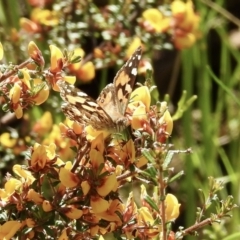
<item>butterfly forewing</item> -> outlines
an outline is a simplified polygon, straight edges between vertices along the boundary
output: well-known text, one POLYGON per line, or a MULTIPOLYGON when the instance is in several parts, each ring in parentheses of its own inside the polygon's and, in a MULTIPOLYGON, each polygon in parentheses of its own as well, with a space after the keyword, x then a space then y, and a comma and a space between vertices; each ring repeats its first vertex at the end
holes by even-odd
POLYGON ((123 130, 127 125, 128 119, 124 116, 127 107, 134 83, 136 78, 138 65, 141 58, 141 47, 139 47, 134 53, 131 57, 126 63, 119 71, 114 79, 113 83, 106 86, 102 91, 96 101, 94 100, 85 93, 64 81, 58 81, 58 85, 60 89, 60 94, 65 103, 62 106, 63 111, 68 118, 81 124, 87 125, 88 124, 92 125, 96 130, 105 130, 114 131, 114 132, 123 130))
POLYGON ((118 72, 114 79, 115 93, 117 97, 117 102, 119 110, 122 115, 124 115, 128 104, 129 103, 129 99, 134 85, 137 74, 138 67, 141 57, 142 52, 141 47, 138 47, 131 57, 129 59, 125 64, 118 72))

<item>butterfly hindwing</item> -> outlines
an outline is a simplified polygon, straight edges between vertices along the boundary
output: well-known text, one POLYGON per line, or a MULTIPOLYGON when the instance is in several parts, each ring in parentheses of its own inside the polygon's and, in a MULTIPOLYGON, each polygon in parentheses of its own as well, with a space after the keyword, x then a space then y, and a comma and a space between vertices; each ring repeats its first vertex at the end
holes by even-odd
POLYGON ((65 103, 62 104, 62 107, 63 111, 67 117, 73 121, 76 121, 81 124, 86 124, 91 118, 95 119, 99 119, 99 122, 105 122, 109 125, 111 123, 111 119, 108 115, 97 103, 97 102, 90 97, 85 93, 71 85, 63 81, 58 81, 58 85, 60 89, 60 94, 65 103))

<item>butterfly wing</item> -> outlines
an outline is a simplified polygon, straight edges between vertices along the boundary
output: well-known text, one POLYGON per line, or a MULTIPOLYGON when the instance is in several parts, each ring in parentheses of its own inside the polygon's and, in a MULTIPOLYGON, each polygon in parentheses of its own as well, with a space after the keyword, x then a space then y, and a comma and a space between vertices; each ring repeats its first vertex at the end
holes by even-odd
POLYGON ((60 94, 62 98, 65 102, 62 106, 63 111, 68 118, 81 124, 90 124, 97 130, 101 130, 106 129, 110 130, 119 131, 125 128, 128 121, 124 116, 129 100, 136 77, 138 65, 141 58, 142 51, 140 46, 133 54, 123 67, 119 71, 114 79, 113 83, 106 86, 100 94, 97 100, 94 100, 85 93, 76 88, 72 85, 68 84, 64 81, 58 81, 58 85, 60 89, 60 94))
POLYGON ((133 54, 129 59, 118 72, 114 79, 114 87, 118 109, 121 114, 124 115, 128 104, 129 100, 135 81, 137 75, 137 71, 140 60, 141 59, 142 51, 141 47, 138 47, 133 54))
POLYGON ((101 125, 113 125, 112 120, 109 116, 99 104, 85 93, 71 85, 66 83, 65 81, 58 81, 58 85, 60 89, 60 95, 64 101, 62 105, 62 109, 65 115, 70 119, 84 125, 90 124, 96 129, 105 128, 101 125))

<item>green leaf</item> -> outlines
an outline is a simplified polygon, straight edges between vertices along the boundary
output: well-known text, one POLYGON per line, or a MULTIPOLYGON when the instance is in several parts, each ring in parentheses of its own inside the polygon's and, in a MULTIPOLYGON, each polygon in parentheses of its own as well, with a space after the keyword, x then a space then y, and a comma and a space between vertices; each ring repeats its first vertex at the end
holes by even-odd
POLYGON ((167 169, 167 168, 171 162, 173 158, 175 152, 170 150, 170 152, 169 150, 164 160, 163 165, 163 169, 167 169))
POLYGON ((154 163, 155 163, 155 158, 153 157, 148 149, 143 149, 142 152, 143 156, 146 157, 149 162, 154 163))
POLYGON ((147 194, 144 198, 144 199, 153 209, 159 213, 159 209, 155 202, 156 201, 153 201, 151 197, 148 195, 147 194))
POLYGON ((177 180, 183 176, 184 175, 184 171, 183 170, 177 173, 177 174, 170 178, 171 179, 167 182, 170 183, 171 183, 177 180))

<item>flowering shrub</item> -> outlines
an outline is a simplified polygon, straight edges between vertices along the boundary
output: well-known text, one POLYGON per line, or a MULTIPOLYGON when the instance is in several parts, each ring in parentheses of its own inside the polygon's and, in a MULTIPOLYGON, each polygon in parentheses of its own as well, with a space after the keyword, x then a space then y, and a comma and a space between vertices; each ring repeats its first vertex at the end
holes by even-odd
MULTIPOLYGON (((133 91, 126 113, 131 125, 122 133, 113 134, 106 131, 97 131, 90 125, 85 126, 69 120, 55 121, 52 111, 47 111, 30 126, 31 133, 16 136, 10 131, 2 132, 0 136, 1 150, 7 152, 9 148, 15 157, 24 153, 25 163, 13 165, 12 171, 6 175, 4 184, 0 190, 1 221, 0 232, 0 239, 10 239, 14 237, 21 239, 94 239, 104 239, 109 233, 117 239, 181 239, 186 235, 196 233, 200 228, 218 221, 227 216, 235 206, 231 197, 217 202, 216 210, 208 217, 205 213, 217 198, 217 193, 223 186, 222 182, 209 178, 209 193, 204 195, 202 207, 198 209, 196 222, 188 228, 172 229, 172 224, 181 214, 181 205, 175 195, 168 192, 168 185, 180 178, 182 172, 172 174, 171 160, 174 154, 180 152, 172 150, 168 142, 173 129, 173 120, 167 106, 167 102, 158 102, 154 96, 155 87, 149 83, 147 71, 150 62, 143 57, 139 65, 139 73, 147 77, 146 83, 133 91), (133 191, 129 192, 125 200, 121 192, 133 183, 138 183, 140 198, 135 197, 133 191), (151 186, 150 190, 145 186, 151 186)), ((153 47, 146 44, 149 39, 167 35, 171 36, 171 43, 178 49, 190 47, 196 40, 199 17, 193 12, 191 0, 186 3, 176 0, 171 5, 171 15, 156 8, 149 8, 141 13, 137 22, 137 29, 143 33, 141 40, 138 34, 131 36, 129 31, 122 26, 110 24, 115 9, 109 6, 99 17, 100 10, 91 5, 92 15, 92 25, 95 31, 102 30, 103 43, 94 49, 92 54, 85 55, 83 48, 69 49, 63 52, 52 43, 49 48, 49 60, 32 40, 28 45, 28 59, 17 65, 9 64, 1 64, 0 88, 1 104, 4 111, 13 111, 17 119, 22 119, 27 122, 30 117, 27 113, 27 109, 33 109, 50 99, 53 94, 59 95, 58 81, 64 81, 74 85, 76 77, 85 82, 95 77, 95 68, 113 65, 117 62, 116 54, 124 59, 128 58, 138 46, 142 45, 145 53, 153 47), (119 39, 119 29, 126 34, 121 40, 130 40, 131 44, 127 49, 119 39), (97 66, 96 59, 102 59, 101 66, 97 66), (113 39, 113 45, 108 39, 113 39), (46 68, 45 62, 50 62, 46 68)), ((40 9, 36 1, 29 1, 34 8, 30 19, 20 19, 21 30, 30 35, 52 33, 54 27, 61 25, 61 11, 40 9)), ((0 45, 0 58, 4 57, 4 48, 0 45)), ((42 1, 41 4, 51 4, 51 1, 42 1)), ((80 2, 76 9, 83 9, 80 2)), ((21 36, 14 32, 16 39, 21 36)), ((155 46, 163 44, 158 42, 155 46)), ((181 151, 187 153, 191 151, 181 151)))

